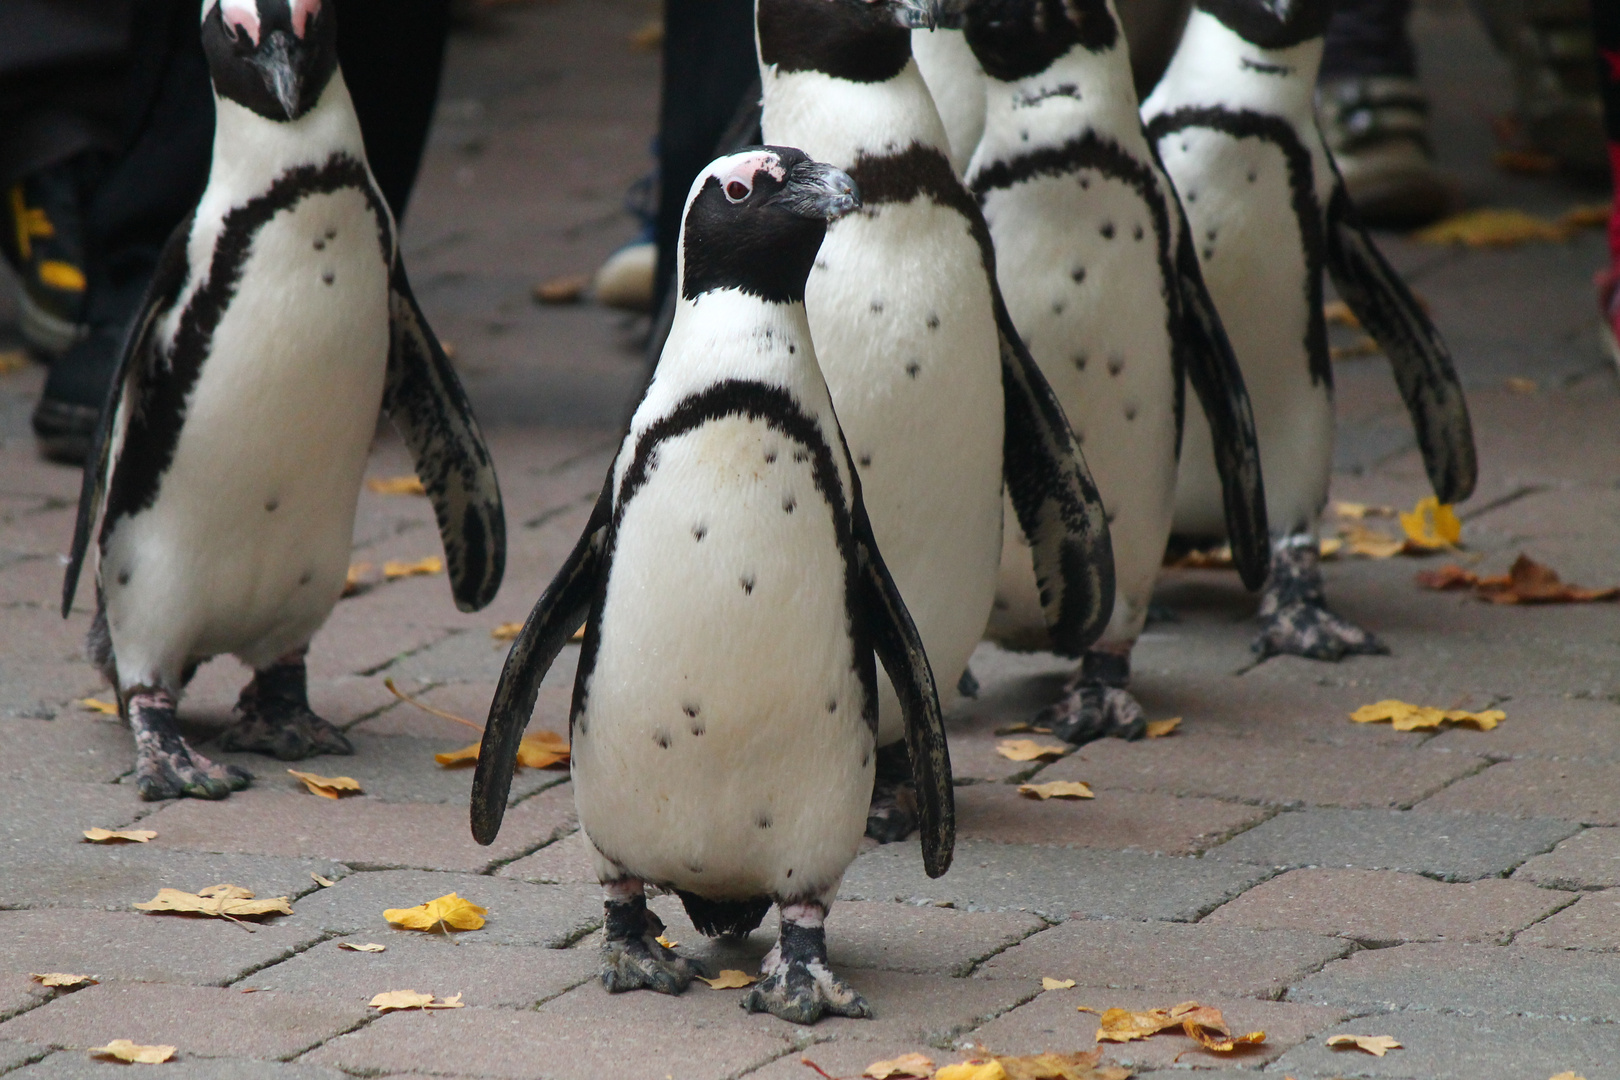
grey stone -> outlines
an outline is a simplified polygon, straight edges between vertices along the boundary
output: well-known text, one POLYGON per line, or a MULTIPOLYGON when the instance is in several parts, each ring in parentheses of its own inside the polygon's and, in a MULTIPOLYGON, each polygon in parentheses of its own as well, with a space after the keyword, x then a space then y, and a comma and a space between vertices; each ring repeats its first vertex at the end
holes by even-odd
POLYGON ((5 1072, 42 1058, 50 1052, 48 1047, 34 1045, 26 1043, 6 1041, 0 1043, 0 1072, 5 1072))
MULTIPOLYGON (((338 1070, 305 1064, 222 1058, 197 1059, 178 1055, 161 1066, 163 1080, 345 1080, 345 1075, 338 1070)), ((119 1062, 96 1059, 81 1051, 60 1051, 29 1067, 8 1075, 15 1080, 129 1080, 130 1065, 119 1062)))
POLYGON ((56 781, 51 782, 49 798, 41 798, 41 785, 39 781, 0 780, 0 864, 4 861, 4 851, 15 844, 26 845, 46 841, 63 844, 84 843, 83 830, 93 827, 116 829, 127 826, 156 809, 153 804, 141 802, 132 788, 115 784, 56 781))
POLYGON ((1553 851, 1528 860, 1514 872, 1513 877, 1547 887, 1562 889, 1594 889, 1620 887, 1620 828, 1591 828, 1580 832, 1561 843, 1553 851))
MULTIPOLYGON (((123 722, 74 707, 50 710, 55 719, 0 719, 0 744, 8 748, 0 772, 12 779, 35 783, 57 783, 65 781, 98 784, 107 784, 133 768, 133 741, 123 722)), ((0 687, 10 682, 14 692, 7 695, 22 700, 61 684, 54 680, 42 680, 33 691, 26 688, 33 680, 26 675, 18 679, 0 670, 0 687)), ((100 677, 90 676, 87 686, 81 685, 65 691, 82 695, 93 692, 100 677)), ((0 716, 5 706, 0 701, 0 716)))

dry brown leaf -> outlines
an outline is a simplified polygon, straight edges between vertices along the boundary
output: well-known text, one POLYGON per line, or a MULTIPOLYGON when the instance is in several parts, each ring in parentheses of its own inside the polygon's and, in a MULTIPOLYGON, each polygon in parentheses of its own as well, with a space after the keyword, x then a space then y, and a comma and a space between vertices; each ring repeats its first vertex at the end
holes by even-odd
POLYGON ((386 946, 375 943, 364 943, 358 944, 347 942, 340 942, 337 947, 342 950, 366 953, 379 953, 385 951, 386 946))
POLYGON ((24 369, 29 366, 29 360, 27 354, 24 350, 5 350, 0 352, 0 375, 7 374, 24 369))
POLYGON ((491 637, 498 641, 507 641, 515 639, 524 624, 520 622, 505 622, 497 625, 491 632, 491 637))
POLYGON ((997 753, 1010 760, 1020 762, 1043 760, 1055 760, 1064 756, 1070 751, 1071 746, 1041 743, 1027 739, 1014 739, 998 742, 996 746, 997 753))
POLYGON ((1348 715, 1356 723, 1372 723, 1389 721, 1396 731, 1436 730, 1445 722, 1455 723, 1489 732, 1506 718, 1503 710, 1490 710, 1475 712, 1457 709, 1445 710, 1430 706, 1419 706, 1393 699, 1387 699, 1360 708, 1348 715))
POLYGON ((1558 159, 1553 155, 1531 150, 1516 150, 1502 149, 1493 153, 1493 163, 1502 171, 1523 175, 1543 175, 1556 171, 1558 167, 1558 159))
POLYGON ((1370 517, 1384 517, 1393 518, 1397 516, 1396 508, 1381 505, 1339 501, 1332 504, 1332 510, 1337 517, 1352 520, 1360 520, 1370 517))
POLYGON ((1514 209, 1481 208, 1457 214, 1411 234, 1418 242, 1438 245, 1461 244, 1471 247, 1491 247, 1512 246, 1533 241, 1561 242, 1567 240, 1575 230, 1569 225, 1539 217, 1514 209))
MULTIPOLYGON (((568 764, 570 756, 569 744, 563 736, 548 730, 525 735, 520 741, 517 757, 517 766, 538 769, 568 764)), ((434 754, 436 761, 443 766, 455 766, 475 763, 478 759, 482 743, 475 743, 454 751, 434 754)))
POLYGON ((678 947, 679 942, 668 938, 667 935, 661 934, 654 939, 666 949, 674 949, 678 947))
POLYGON ((349 776, 329 777, 288 768, 287 772, 304 783, 310 793, 326 798, 335 800, 345 795, 361 794, 362 790, 358 781, 349 776))
POLYGON ((157 913, 199 914, 230 919, 253 918, 276 914, 292 914, 293 910, 286 896, 261 899, 256 899, 251 891, 232 885, 215 885, 194 894, 171 888, 162 888, 153 900, 133 905, 136 909, 157 913))
POLYGON ((1340 1034, 1329 1037, 1326 1041, 1326 1045, 1335 1049, 1357 1049, 1378 1057, 1383 1057, 1389 1049, 1403 1048, 1402 1044, 1390 1036, 1370 1036, 1347 1034, 1340 1034))
POLYGON ((550 279, 535 286, 532 292, 536 301, 543 304, 554 305, 575 303, 582 299, 591 281, 590 275, 568 275, 550 279))
POLYGON ((446 999, 436 1000, 432 993, 420 993, 410 989, 376 994, 369 1002, 369 1006, 384 1012, 395 1010, 420 1009, 449 1009, 466 1007, 460 1000, 460 993, 446 999))
POLYGON ((960 1064, 944 1066, 935 1073, 933 1080, 1128 1080, 1132 1070, 1113 1066, 1099 1067, 1101 1050, 1066 1054, 1050 1053, 1028 1056, 988 1056, 970 1059, 960 1064))
POLYGON ((1456 564, 1448 564, 1438 568, 1419 571, 1415 576, 1414 581, 1419 587, 1439 591, 1472 588, 1479 583, 1479 575, 1456 564))
POLYGON ((569 637, 569 642, 581 642, 584 640, 585 628, 583 624, 569 637))
POLYGON ((714 990, 740 988, 748 986, 758 981, 758 976, 752 976, 740 970, 732 969, 726 969, 720 971, 716 978, 698 977, 714 990))
POLYGON ((375 493, 385 495, 403 495, 426 496, 425 486, 415 474, 383 478, 371 478, 366 481, 366 488, 375 493))
POLYGON ((934 1063, 930 1058, 914 1052, 902 1055, 896 1058, 878 1061, 868 1065, 860 1076, 869 1080, 926 1080, 933 1075, 934 1063))
POLYGON ((1505 385, 1508 390, 1514 393, 1527 395, 1536 393, 1539 389, 1539 385, 1535 380, 1522 377, 1510 377, 1505 380, 1505 385))
POLYGON ((443 572, 444 566, 442 558, 435 556, 429 556, 416 560, 390 560, 385 562, 382 569, 385 579, 392 580, 406 577, 435 575, 443 572))
POLYGON ((665 27, 662 19, 653 19, 645 23, 630 35, 629 44, 633 50, 643 52, 657 52, 663 46, 665 27))
POLYGON ((52 973, 30 973, 31 978, 46 987, 53 988, 74 988, 98 984, 98 980, 90 976, 85 975, 54 972, 52 973))
POLYGON ((1577 229, 1582 228, 1605 228, 1609 225, 1612 208, 1611 204, 1599 202, 1575 206, 1560 216, 1559 221, 1566 226, 1577 229))
POLYGON ((1330 360, 1337 361, 1381 354, 1382 348, 1375 339, 1369 336, 1364 335, 1355 342, 1346 346, 1329 346, 1330 360))
POLYGON ((1234 1035, 1225 1021, 1221 1010, 1211 1006, 1195 1005, 1191 1008, 1181 1012, 1182 1005, 1171 1010, 1173 1015, 1178 1015, 1185 1034, 1199 1043, 1203 1049, 1218 1053, 1231 1053, 1243 1047, 1263 1044, 1266 1038, 1265 1031, 1256 1031, 1241 1035, 1234 1035))
POLYGON ((80 699, 75 703, 86 709, 105 715, 118 716, 118 705, 113 702, 108 702, 93 698, 80 699))
POLYGON ((90 1048, 88 1052, 93 1055, 111 1058, 129 1063, 156 1064, 168 1061, 175 1054, 177 1047, 170 1045, 138 1045, 127 1039, 115 1039, 105 1046, 90 1048))
POLYGON ((1461 523, 1450 505, 1440 503, 1436 497, 1429 496, 1420 500, 1411 512, 1400 514, 1400 521, 1408 541, 1423 549, 1432 550, 1457 546, 1461 537, 1461 523))
POLYGON ((421 905, 404 909, 388 909, 383 912, 384 919, 400 928, 426 931, 463 930, 477 930, 484 926, 488 910, 462 898, 452 892, 421 905))
POLYGON ((1161 738, 1173 734, 1178 728, 1182 720, 1181 716, 1162 720, 1147 722, 1145 732, 1147 738, 1161 738))
POLYGON ((1330 324, 1351 328, 1359 328, 1361 324, 1349 307, 1344 301, 1335 299, 1324 304, 1323 311, 1325 321, 1330 324))
POLYGON ((972 1061, 943 1066, 934 1075, 933 1080, 1008 1080, 1008 1074, 999 1062, 993 1059, 988 1061, 972 1061))
POLYGON ((123 842, 145 843, 157 837, 158 832, 140 829, 112 830, 97 827, 82 831, 83 835, 88 842, 96 843, 123 842))
POLYGON ((345 597, 356 595, 365 589, 368 583, 366 579, 374 568, 373 563, 362 561, 351 564, 347 569, 344 588, 341 595, 345 597))
POLYGON ((1073 781, 1053 781, 1040 784, 1022 784, 1017 789, 1019 794, 1044 801, 1052 798, 1069 799, 1088 799, 1095 798, 1095 794, 1089 786, 1083 782, 1073 781))
POLYGON ((1475 590, 1481 598, 1497 604, 1535 604, 1609 601, 1620 597, 1620 588, 1587 589, 1563 583, 1556 572, 1521 553, 1510 568, 1507 575, 1478 579, 1475 590))
POLYGON ((324 888, 335 886, 336 882, 319 874, 312 871, 309 876, 319 885, 324 888))
POLYGON ((1550 1078, 1550 1080, 1586 1080, 1586 1078, 1578 1075, 1572 1071, 1565 1071, 1550 1078))
POLYGON ((1169 563, 1172 568, 1193 569, 1230 569, 1234 567, 1233 554, 1230 545, 1226 544, 1212 549, 1189 551, 1169 563))
MULTIPOLYGON (((1180 1018, 1172 1015, 1173 1009, 1156 1009, 1136 1011, 1119 1008, 1109 1008, 1100 1014, 1096 1042, 1126 1042, 1148 1038, 1159 1032, 1181 1026, 1180 1018)), ((1194 1001, 1182 1005, 1197 1006, 1194 1001)))
POLYGON ((1060 980, 1049 977, 1042 977, 1042 986, 1043 990, 1057 990, 1073 988, 1077 983, 1072 979, 1060 980))

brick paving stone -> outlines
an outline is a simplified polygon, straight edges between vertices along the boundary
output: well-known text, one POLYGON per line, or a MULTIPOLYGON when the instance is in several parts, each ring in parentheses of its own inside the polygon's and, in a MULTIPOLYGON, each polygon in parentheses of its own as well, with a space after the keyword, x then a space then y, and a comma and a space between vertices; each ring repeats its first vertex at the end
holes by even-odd
POLYGON ((244 994, 236 989, 193 987, 154 983, 115 982, 89 987, 0 1024, 0 1039, 28 1041, 66 1049, 82 1049, 107 1043, 113 1038, 127 1038, 139 1044, 173 1044, 181 1055, 211 1057, 289 1058, 356 1025, 366 1018, 365 1008, 341 1005, 329 1000, 290 994, 244 994))
POLYGON ((953 867, 943 878, 930 880, 922 870, 919 846, 913 842, 889 844, 859 856, 846 873, 840 895, 846 899, 944 902, 969 910, 1021 910, 1061 920, 1075 914, 1091 917, 1192 921, 1266 878, 1271 871, 1242 864, 1119 852, 1004 844, 967 840, 957 842, 953 867))
MULTIPOLYGON (((162 1065, 162 1080, 345 1080, 344 1074, 337 1070, 315 1066, 278 1062, 220 1058, 188 1058, 178 1055, 162 1065)), ((129 1065, 118 1062, 95 1059, 81 1051, 61 1051, 26 1069, 7 1075, 13 1080, 128 1080, 129 1065)))
POLYGON ((151 846, 275 855, 320 854, 364 869, 405 867, 475 872, 519 855, 575 828, 572 792, 566 786, 545 791, 507 811, 499 839, 487 848, 472 840, 465 803, 388 803, 362 795, 332 801, 302 791, 264 789, 249 789, 223 801, 181 800, 143 822, 160 834, 151 846))
MULTIPOLYGON (((38 783, 80 782, 107 784, 133 768, 133 740, 121 721, 92 714, 76 706, 58 713, 54 719, 0 719, 0 743, 8 749, 0 772, 9 779, 38 783)), ((93 684, 82 689, 84 694, 94 693, 97 688, 93 684)), ((100 695, 108 701, 111 695, 100 695)))
POLYGON ((598 886, 543 886, 478 875, 407 870, 358 873, 295 904, 295 915, 282 918, 283 925, 300 929, 319 929, 337 933, 370 935, 369 939, 386 945, 400 936, 413 936, 420 932, 392 928, 381 916, 385 909, 413 907, 451 892, 489 909, 486 925, 481 930, 455 933, 454 938, 489 944, 566 946, 602 924, 601 892, 598 886))
POLYGON ((0 1072, 12 1070, 29 1062, 40 1059, 49 1053, 49 1048, 20 1042, 0 1042, 0 1072))
POLYGON ((130 912, 111 912, 48 909, 0 912, 0 971, 18 973, 56 971, 91 975, 104 982, 118 980, 224 986, 248 971, 282 960, 319 939, 319 931, 289 929, 269 921, 250 934, 224 920, 130 912))
POLYGON ((1448 944, 1415 944, 1357 952, 1294 984, 1285 999, 1306 1004, 1342 1006, 1355 1013, 1410 1009, 1474 1015, 1511 1015, 1611 1023, 1620 1017, 1620 957, 1535 948, 1519 943, 1508 946, 1448 944))
MULTIPOLYGON (((1220 1009, 1236 1035, 1261 1030, 1268 1036, 1262 1045, 1225 1055, 1205 1051, 1178 1029, 1140 1041, 1124 1044, 1104 1044, 1103 1061, 1133 1068, 1208 1067, 1238 1062, 1255 1069, 1345 1017, 1345 1011, 1242 998, 1199 999, 1220 1009)), ((1000 1054, 1013 1055, 1090 1050, 1096 1046, 1097 1014, 1077 1012, 1077 1005, 1099 1010, 1115 1007, 1134 1009, 1165 1008, 1187 999, 1083 986, 1070 989, 1046 991, 1030 1002, 975 1030, 970 1038, 1000 1054)))
POLYGON ((522 858, 507 864, 496 871, 497 876, 548 884, 579 883, 597 883, 598 879, 585 844, 583 833, 576 831, 522 858))
POLYGON ((1561 843, 1550 852, 1530 859, 1514 872, 1513 877, 1547 887, 1562 889, 1588 889, 1620 887, 1620 828, 1590 828, 1577 833, 1561 843))
POLYGON ((1591 762, 1620 760, 1620 707, 1609 701, 1535 695, 1512 698, 1498 705, 1509 719, 1489 733, 1456 726, 1439 734, 1428 746, 1432 749, 1444 749, 1496 759, 1527 757, 1572 759, 1591 762))
MULTIPOLYGON (((435 683, 497 683, 508 649, 492 649, 487 630, 449 635, 418 651, 401 657, 387 667, 385 674, 394 678, 399 685, 408 688, 411 681, 435 683)), ((577 650, 565 650, 565 656, 571 653, 577 659, 577 650)), ((547 725, 555 729, 554 717, 547 725)))
POLYGON ((141 803, 133 789, 119 785, 61 781, 50 784, 48 798, 42 797, 43 790, 40 782, 0 780, 0 852, 11 843, 27 843, 45 840, 61 844, 83 842, 82 830, 93 827, 120 828, 155 809, 151 803, 141 803))
POLYGON ((908 1053, 919 1053, 941 1066, 962 1060, 963 1055, 952 1050, 942 1050, 919 1041, 910 1043, 878 1043, 854 1040, 835 1040, 811 1044, 789 1052, 756 1070, 746 1074, 748 1080, 813 1080, 818 1075, 802 1062, 809 1060, 829 1075, 836 1077, 859 1077, 871 1063, 881 1060, 889 1060, 908 1053))
POLYGON ((1353 947, 1343 939, 1291 930, 1262 931, 1197 924, 1076 919, 1034 935, 979 965, 977 976, 1073 979, 1088 986, 1179 994, 1178 1000, 1206 996, 1274 998, 1300 977, 1345 954, 1353 947))
POLYGON ((1549 918, 1528 928, 1515 939, 1516 943, 1564 949, 1580 949, 1610 952, 1620 951, 1620 889, 1586 893, 1573 905, 1558 912, 1549 918))
POLYGON ((1468 881, 1504 875, 1533 855, 1545 851, 1577 830, 1572 824, 1554 819, 1521 819, 1455 814, 1442 816, 1404 811, 1318 809, 1283 813, 1209 851, 1206 857, 1239 860, 1280 868, 1318 867, 1402 870, 1451 881, 1468 881))
POLYGON ((476 933, 446 940, 443 936, 383 931, 385 953, 362 953, 339 949, 340 942, 361 943, 377 941, 379 935, 368 932, 325 941, 285 961, 243 977, 237 985, 317 997, 364 1006, 380 991, 414 989, 446 997, 460 992, 466 1005, 530 1008, 596 976, 598 967, 595 950, 485 944, 474 940, 476 933))
POLYGON ((1526 883, 1495 879, 1448 885, 1412 874, 1384 871, 1319 869, 1292 871, 1260 884, 1205 918, 1205 925, 1302 930, 1344 936, 1373 946, 1414 941, 1469 941, 1500 942, 1572 901, 1572 894, 1537 888, 1526 883))
POLYGON ((1091 800, 1036 800, 1020 795, 1012 784, 981 783, 956 788, 957 837, 1017 844, 1039 844, 1144 851, 1168 855, 1196 854, 1265 819, 1268 810, 1205 798, 1175 796, 1154 792, 1110 790, 1091 800))
POLYGON ((1426 811, 1509 814, 1514 816, 1559 818, 1588 825, 1620 825, 1620 763, 1592 763, 1576 761, 1528 760, 1505 761, 1464 779, 1424 801, 1419 808, 1426 811))
POLYGON ((35 1007, 60 992, 43 986, 31 979, 30 974, 19 967, 9 967, 0 973, 0 1019, 5 1019, 35 1007))
MULTIPOLYGON (((311 643, 307 664, 312 678, 327 678, 340 675, 369 674, 389 667, 398 660, 458 634, 443 625, 457 614, 444 576, 395 582, 340 602, 311 643), (402 598, 405 594, 421 603, 405 603, 402 598), (341 642, 340 649, 327 644, 341 642)), ((409 558, 413 560, 429 555, 443 557, 437 535, 424 534, 409 558)))

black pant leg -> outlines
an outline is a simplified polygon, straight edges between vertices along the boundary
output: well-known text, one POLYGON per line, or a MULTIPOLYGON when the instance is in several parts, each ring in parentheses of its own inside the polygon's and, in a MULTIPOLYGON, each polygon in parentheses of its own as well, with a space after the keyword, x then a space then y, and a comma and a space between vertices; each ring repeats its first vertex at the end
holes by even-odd
POLYGON ((1322 79, 1376 76, 1416 76, 1416 55, 1407 26, 1412 8, 1412 0, 1337 0, 1326 32, 1321 74, 1322 79))

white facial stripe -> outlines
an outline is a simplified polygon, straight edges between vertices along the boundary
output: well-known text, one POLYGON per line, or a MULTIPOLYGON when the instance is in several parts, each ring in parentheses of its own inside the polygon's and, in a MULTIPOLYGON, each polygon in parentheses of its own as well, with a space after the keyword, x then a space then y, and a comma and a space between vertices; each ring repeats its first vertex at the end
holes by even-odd
POLYGON ((304 37, 306 28, 309 22, 317 16, 321 8, 321 0, 292 0, 292 21, 295 35, 300 38, 304 37))
POLYGON ((256 0, 220 0, 221 11, 223 20, 228 27, 235 27, 237 32, 246 35, 256 46, 259 42, 259 32, 260 28, 256 0))
POLYGON ((786 170, 777 156, 767 151, 755 151, 734 156, 718 162, 711 174, 719 180, 722 188, 727 189, 733 180, 740 181, 751 191, 756 173, 765 171, 778 181, 785 180, 786 170))

